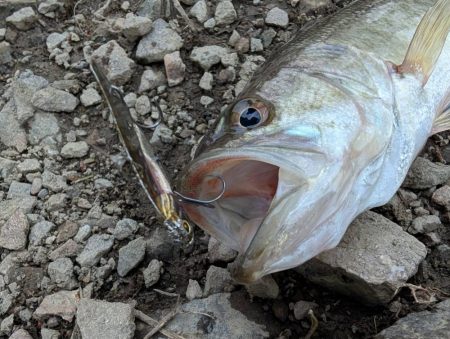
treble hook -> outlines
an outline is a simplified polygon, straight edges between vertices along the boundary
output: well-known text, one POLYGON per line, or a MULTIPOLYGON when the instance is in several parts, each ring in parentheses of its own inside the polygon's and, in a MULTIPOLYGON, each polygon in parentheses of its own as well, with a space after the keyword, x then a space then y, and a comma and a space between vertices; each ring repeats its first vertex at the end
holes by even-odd
POLYGON ((207 175, 207 177, 211 177, 216 178, 220 180, 222 184, 222 189, 219 195, 213 199, 207 200, 201 200, 185 196, 180 193, 174 190, 174 194, 178 196, 180 199, 180 201, 194 204, 209 208, 215 208, 212 204, 220 199, 221 199, 225 192, 226 188, 226 183, 222 177, 217 175, 207 175))
MULTIPOLYGON (((145 124, 140 122, 133 118, 134 123, 143 129, 148 129, 152 130, 156 128, 162 121, 163 113, 159 103, 152 99, 151 103, 157 108, 158 114, 158 118, 156 122, 152 124, 145 124)), ((110 88, 111 90, 111 94, 123 100, 123 91, 118 87, 114 85, 111 85, 110 88)))
POLYGON ((156 122, 152 124, 144 124, 140 122, 135 120, 135 123, 140 127, 144 129, 149 129, 153 130, 154 129, 162 122, 163 116, 162 110, 159 104, 159 103, 154 100, 153 99, 151 103, 157 108, 158 114, 158 118, 156 122))

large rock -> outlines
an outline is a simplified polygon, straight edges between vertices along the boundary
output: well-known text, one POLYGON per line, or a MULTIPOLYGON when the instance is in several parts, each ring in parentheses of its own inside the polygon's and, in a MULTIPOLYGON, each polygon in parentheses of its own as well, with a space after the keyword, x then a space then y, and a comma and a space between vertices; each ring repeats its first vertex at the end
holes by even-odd
POLYGON ((408 232, 412 234, 423 233, 428 233, 434 231, 442 225, 442 224, 438 216, 434 215, 424 215, 418 217, 414 219, 411 225, 412 226, 408 228, 408 232))
POLYGON ((50 54, 54 49, 59 47, 64 41, 68 40, 68 34, 66 33, 61 33, 53 32, 47 36, 46 43, 47 49, 50 54))
POLYGON ((228 0, 223 0, 218 3, 215 11, 215 15, 214 17, 216 21, 217 25, 228 25, 234 22, 237 18, 237 14, 232 2, 228 0))
POLYGON ((37 16, 32 7, 25 7, 13 13, 13 14, 6 18, 6 22, 11 24, 20 30, 27 30, 33 27, 36 20, 37 20, 37 16))
POLYGON ((144 16, 150 19, 154 20, 161 17, 163 8, 162 5, 162 0, 145 0, 140 3, 140 4, 137 10, 137 14, 141 16, 144 16))
POLYGON ((92 57, 99 60, 103 65, 106 58, 107 64, 103 66, 107 76, 110 81, 117 85, 122 85, 130 80, 134 72, 135 64, 133 60, 129 58, 125 50, 116 42, 116 41, 112 40, 107 43, 101 46, 93 53, 92 57))
POLYGON ((7 317, 6 317, 1 321, 0 322, 0 335, 8 335, 12 331, 14 323, 14 314, 12 314, 7 317))
POLYGON ((3 107, 0 111, 0 140, 5 146, 10 147, 14 147, 17 151, 22 152, 27 148, 27 138, 26 133, 24 129, 21 125, 16 116, 15 111, 15 105, 13 100, 9 100, 3 107))
POLYGON ((38 172, 41 170, 41 166, 39 160, 35 159, 25 159, 20 163, 18 164, 17 169, 18 169, 20 173, 24 174, 24 175, 29 173, 38 172))
POLYGON ((118 221, 112 233, 113 233, 114 237, 119 240, 123 240, 129 237, 137 231, 139 227, 138 223, 134 220, 126 218, 123 219, 119 221, 118 221))
POLYGON ((38 12, 50 18, 54 18, 55 16, 55 12, 61 12, 64 8, 64 2, 58 1, 60 0, 46 0, 42 2, 41 1, 38 8, 38 12))
POLYGON ((60 287, 70 289, 76 287, 76 283, 74 279, 73 272, 73 265, 72 261, 68 258, 59 258, 48 265, 48 274, 52 281, 56 283, 60 287))
POLYGON ((69 239, 63 244, 51 252, 50 251, 49 258, 51 260, 55 260, 59 258, 66 257, 74 257, 78 255, 81 251, 82 247, 73 240, 69 239))
POLYGON ((380 215, 370 211, 362 214, 351 224, 339 245, 334 249, 325 252, 296 269, 311 281, 336 291, 359 299, 370 304, 383 304, 390 301, 399 287, 417 272, 418 266, 425 257, 427 253, 425 246, 419 241, 404 231, 401 227, 380 215))
POLYGON ((287 27, 289 23, 289 19, 288 14, 287 12, 277 7, 275 7, 270 10, 267 14, 265 20, 266 24, 279 27, 285 28, 287 27))
POLYGON ((81 158, 87 155, 89 151, 89 145, 84 141, 77 141, 75 142, 69 142, 62 147, 61 151, 61 155, 62 157, 67 159, 76 158, 81 158))
POLYGON ((169 87, 175 86, 179 84, 184 80, 186 67, 182 60, 180 56, 180 52, 178 51, 172 53, 164 55, 164 63, 166 72, 167 80, 169 87))
POLYGON ((95 88, 88 88, 84 90, 80 97, 81 102, 84 107, 88 107, 99 104, 102 100, 101 96, 100 95, 95 88))
POLYGON ((15 213, 18 208, 25 214, 31 213, 31 212, 36 204, 36 197, 30 197, 19 198, 8 200, 0 201, 0 220, 6 221, 15 213))
POLYGON ((130 242, 119 250, 119 256, 117 270, 119 275, 123 277, 125 276, 134 268, 141 262, 145 255, 146 249, 146 241, 142 238, 138 238, 130 242))
POLYGON ((42 186, 56 193, 60 192, 66 189, 67 187, 66 179, 62 176, 53 173, 45 169, 42 175, 42 186))
POLYGON ((6 248, 12 250, 17 250, 22 249, 26 246, 29 228, 29 224, 26 215, 18 208, 14 213, 9 219, 0 229, 0 247, 6 248))
POLYGON ((14 173, 15 174, 17 166, 18 166, 16 161, 6 158, 4 158, 0 157, 0 179, 3 179, 3 183, 4 182, 8 184, 12 182, 15 177, 14 173))
POLYGON ((46 239, 51 234, 52 230, 56 227, 55 224, 49 221, 45 220, 39 222, 32 226, 29 236, 30 245, 34 245, 37 246, 42 244, 45 238, 46 239))
POLYGON ((153 24, 153 29, 140 40, 136 52, 136 58, 143 63, 151 63, 161 61, 163 61, 165 55, 179 50, 183 45, 183 41, 179 34, 169 27, 169 25, 162 19, 157 19, 153 24))
POLYGON ((426 189, 430 188, 434 186, 443 184, 450 179, 450 166, 444 165, 440 163, 434 163, 422 157, 418 157, 413 163, 402 185, 404 187, 412 189, 426 189))
POLYGON ((109 235, 103 234, 94 234, 89 238, 85 247, 78 257, 77 256, 76 261, 82 266, 90 267, 95 265, 100 259, 103 255, 109 252, 113 245, 114 241, 114 237, 109 235))
POLYGON ((6 314, 14 302, 14 298, 12 294, 11 293, 10 294, 8 289, 4 289, 6 290, 0 291, 0 316, 6 314))
POLYGON ((269 334, 263 325, 260 325, 250 320, 242 313, 232 307, 229 293, 219 293, 203 299, 197 299, 184 304, 181 308, 183 312, 179 312, 165 327, 168 330, 179 333, 182 337, 203 339, 210 338, 250 338, 254 339, 263 338, 268 338, 269 334), (211 315, 211 317, 205 316, 205 313, 211 315))
POLYGON ((43 300, 39 306, 34 313, 34 317, 40 319, 44 317, 56 315, 61 317, 65 320, 71 322, 77 310, 78 305, 80 301, 80 294, 78 290, 70 291, 65 291, 63 290, 50 295, 45 296, 43 300))
POLYGON ((16 117, 20 123, 24 123, 28 119, 32 117, 34 113, 34 108, 31 101, 35 92, 39 90, 48 86, 48 81, 44 78, 33 74, 33 72, 29 70, 25 70, 20 73, 14 80, 12 84, 14 101, 16 110, 16 117))
POLYGON ((33 95, 32 102, 33 106, 42 110, 52 112, 73 112, 80 101, 73 95, 71 93, 48 86, 48 87, 39 90, 33 95))
POLYGON ((189 13, 191 16, 195 18, 198 22, 202 24, 203 23, 208 19, 208 9, 207 4, 205 0, 199 0, 194 4, 189 13))
POLYGON ((4 41, 0 42, 0 65, 2 64, 6 64, 12 61, 13 59, 12 55, 11 54, 11 46, 8 42, 4 41))
POLYGON ((211 265, 207 271, 206 275, 204 291, 204 296, 208 296, 212 294, 224 292, 230 292, 234 289, 235 283, 231 277, 230 273, 227 269, 211 265))
POLYGON ((137 16, 132 13, 128 13, 125 18, 123 23, 122 32, 129 40, 134 41, 138 38, 146 34, 151 30, 152 26, 152 22, 149 18, 141 16, 137 16))
POLYGON ((384 330, 374 337, 374 339, 448 339, 450 336, 450 299, 448 299, 435 305, 434 309, 430 311, 424 311, 416 313, 411 313, 399 320, 392 326, 384 330))
POLYGON ((31 184, 16 181, 12 181, 8 190, 7 199, 21 198, 28 197, 30 196, 31 188, 31 184))
POLYGON ((205 71, 209 70, 212 66, 221 62, 221 58, 228 54, 228 50, 223 47, 215 45, 209 45, 211 46, 194 47, 189 58, 193 61, 199 64, 205 71))
POLYGON ((165 84, 166 83, 166 79, 164 74, 160 71, 156 71, 152 69, 148 69, 143 72, 141 79, 140 85, 139 86, 138 93, 141 93, 148 90, 151 90, 165 84))
POLYGON ((37 145, 42 141, 46 139, 52 139, 56 144, 60 130, 58 120, 53 113, 48 113, 40 112, 35 114, 33 118, 29 122, 29 128, 30 126, 28 137, 29 142, 33 145, 37 145))
POLYGON ((103 301, 86 299, 82 299, 78 307, 77 314, 77 323, 80 329, 82 338, 109 339, 113 338, 118 339, 133 339, 135 330, 133 307, 123 303, 112 303, 103 301))
POLYGON ((432 196, 432 201, 437 204, 444 207, 448 210, 450 207, 450 186, 446 185, 444 185, 435 191, 432 196))

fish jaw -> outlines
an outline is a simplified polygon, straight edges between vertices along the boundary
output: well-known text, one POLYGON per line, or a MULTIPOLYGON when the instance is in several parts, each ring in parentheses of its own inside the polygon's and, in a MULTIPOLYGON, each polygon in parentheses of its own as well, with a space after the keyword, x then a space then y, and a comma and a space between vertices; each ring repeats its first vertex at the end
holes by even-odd
POLYGON ((297 266, 324 250, 335 246, 345 230, 338 232, 328 229, 317 237, 314 232, 324 217, 337 211, 342 195, 349 191, 339 185, 345 185, 347 177, 339 179, 336 175, 340 173, 340 164, 331 164, 326 155, 321 153, 292 151, 275 148, 269 152, 269 147, 263 150, 259 147, 244 147, 237 150, 218 149, 207 153, 192 164, 184 180, 183 194, 202 200, 212 199, 221 189, 221 181, 216 178, 220 176, 227 185, 223 197, 214 203, 214 208, 188 203, 182 205, 191 220, 215 238, 244 255, 245 259, 240 271, 252 276, 248 278, 237 276, 240 281, 254 280, 269 273, 297 266), (301 257, 291 255, 303 251, 301 257), (312 168, 307 164, 314 164, 318 169, 312 168), (318 215, 320 220, 315 220, 318 215))
POLYGON ((290 192, 277 202, 260 226, 258 231, 244 255, 239 258, 232 266, 231 272, 234 279, 238 282, 244 284, 249 284, 268 274, 296 267, 325 251, 333 248, 338 245, 348 226, 357 214, 356 204, 351 205, 348 192, 341 193, 333 188, 323 193, 320 197, 314 194, 316 190, 313 185, 300 190, 290 192))
POLYGON ((221 181, 218 176, 225 182, 226 187, 223 196, 217 201, 213 203, 214 208, 184 202, 183 207, 190 219, 218 240, 241 253, 245 252, 263 220, 269 211, 275 197, 279 198, 281 195, 280 190, 287 190, 299 187, 305 180, 303 172, 294 167, 295 161, 290 162, 283 158, 278 149, 269 150, 252 147, 243 147, 233 151, 229 149, 217 149, 206 154, 195 161, 191 166, 183 181, 183 194, 202 200, 208 200, 217 196, 221 189, 221 181), (292 174, 290 183, 280 182, 278 175, 281 166, 292 174))

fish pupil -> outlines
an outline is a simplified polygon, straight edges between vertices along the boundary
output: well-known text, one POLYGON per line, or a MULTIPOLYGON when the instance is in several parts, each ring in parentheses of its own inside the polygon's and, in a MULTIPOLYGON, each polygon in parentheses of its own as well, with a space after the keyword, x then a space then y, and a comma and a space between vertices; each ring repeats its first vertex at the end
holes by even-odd
POLYGON ((259 111, 256 109, 251 107, 246 109, 241 113, 240 120, 240 124, 244 127, 251 127, 256 125, 260 123, 261 119, 261 115, 259 111))

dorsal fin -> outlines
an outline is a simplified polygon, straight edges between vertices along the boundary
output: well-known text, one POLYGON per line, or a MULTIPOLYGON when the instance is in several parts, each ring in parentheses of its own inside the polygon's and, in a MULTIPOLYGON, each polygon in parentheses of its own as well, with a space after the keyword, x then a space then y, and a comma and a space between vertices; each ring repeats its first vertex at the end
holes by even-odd
POLYGON ((450 29, 450 0, 438 0, 435 5, 430 8, 422 19, 416 30, 413 38, 410 44, 403 63, 398 68, 399 73, 418 73, 423 75, 423 85, 425 85, 432 72, 442 50, 450 29))

